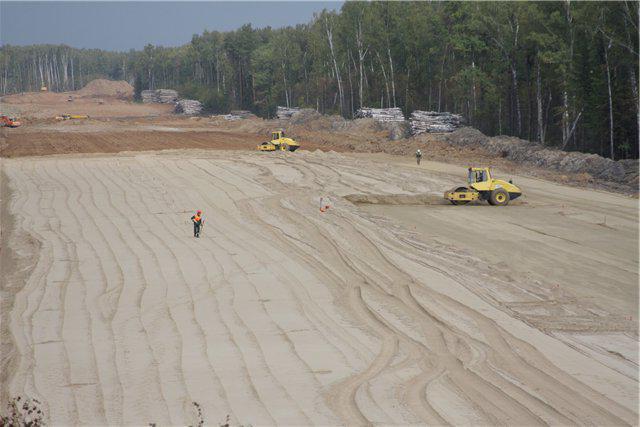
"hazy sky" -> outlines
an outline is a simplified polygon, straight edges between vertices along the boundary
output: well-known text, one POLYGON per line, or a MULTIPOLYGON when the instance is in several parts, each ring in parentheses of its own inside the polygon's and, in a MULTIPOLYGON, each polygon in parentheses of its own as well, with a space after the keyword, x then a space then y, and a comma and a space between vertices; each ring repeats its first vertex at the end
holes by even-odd
POLYGON ((333 1, 266 2, 104 2, 14 2, 0 1, 0 40, 3 44, 24 45, 45 43, 54 44, 66 44, 74 47, 119 50, 139 49, 148 43, 167 46, 177 46, 187 43, 193 35, 207 30, 233 30, 248 22, 255 27, 281 27, 310 21, 314 13, 324 9, 339 9, 343 2, 333 1))

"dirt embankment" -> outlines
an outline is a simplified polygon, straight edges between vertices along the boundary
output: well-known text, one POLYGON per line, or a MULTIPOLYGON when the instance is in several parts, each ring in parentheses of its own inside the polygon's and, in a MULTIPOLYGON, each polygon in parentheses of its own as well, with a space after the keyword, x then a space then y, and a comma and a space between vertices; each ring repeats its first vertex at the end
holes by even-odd
POLYGON ((580 174, 587 173, 597 179, 638 187, 638 160, 615 161, 598 155, 579 152, 570 152, 549 148, 535 142, 528 141, 514 137, 504 136, 488 137, 476 129, 470 128, 464 128, 452 133, 444 135, 444 140, 451 144, 462 147, 479 147, 491 154, 516 162, 548 169, 556 170, 560 172, 580 174))

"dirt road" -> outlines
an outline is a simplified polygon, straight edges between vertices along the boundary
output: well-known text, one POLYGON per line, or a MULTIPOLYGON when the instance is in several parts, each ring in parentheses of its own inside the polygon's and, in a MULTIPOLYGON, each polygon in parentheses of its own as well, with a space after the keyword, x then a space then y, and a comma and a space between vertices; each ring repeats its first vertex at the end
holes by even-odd
POLYGON ((632 425, 638 422, 638 329, 638 201, 613 194, 589 192, 513 176, 527 196, 507 208, 444 205, 437 201, 443 190, 463 180, 463 168, 430 162, 420 169, 395 157, 314 152, 272 153, 191 150, 107 155, 1 159, 12 193, 13 231, 3 230, 3 247, 12 246, 18 260, 7 278, 24 286, 16 294, 7 329, 14 335, 14 374, 2 386, 11 394, 41 397, 54 424, 193 424, 195 401, 202 407, 206 423, 220 423, 228 413, 233 423, 270 424, 571 424, 632 425), (201 239, 193 239, 189 219, 194 209, 204 209, 205 227, 201 239), (320 213, 319 198, 329 196, 331 208, 320 213), (26 244, 26 232, 40 244, 26 244))

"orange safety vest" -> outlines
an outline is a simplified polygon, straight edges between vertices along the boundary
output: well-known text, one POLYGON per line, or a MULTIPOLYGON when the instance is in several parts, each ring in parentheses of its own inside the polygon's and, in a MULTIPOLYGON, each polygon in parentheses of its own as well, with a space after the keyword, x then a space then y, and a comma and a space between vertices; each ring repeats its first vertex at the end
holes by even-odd
POLYGON ((198 222, 201 220, 201 217, 196 214, 193 219, 193 221, 197 223, 198 222))

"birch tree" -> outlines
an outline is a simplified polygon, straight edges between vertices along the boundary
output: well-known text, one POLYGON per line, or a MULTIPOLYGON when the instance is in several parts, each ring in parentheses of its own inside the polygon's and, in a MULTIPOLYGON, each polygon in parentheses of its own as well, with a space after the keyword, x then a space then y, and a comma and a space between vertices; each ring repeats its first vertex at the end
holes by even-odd
POLYGON ((333 42, 333 26, 332 19, 330 19, 329 14, 325 12, 324 19, 325 29, 333 63, 335 76, 337 82, 340 107, 340 112, 344 114, 344 97, 341 78, 333 42))

